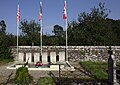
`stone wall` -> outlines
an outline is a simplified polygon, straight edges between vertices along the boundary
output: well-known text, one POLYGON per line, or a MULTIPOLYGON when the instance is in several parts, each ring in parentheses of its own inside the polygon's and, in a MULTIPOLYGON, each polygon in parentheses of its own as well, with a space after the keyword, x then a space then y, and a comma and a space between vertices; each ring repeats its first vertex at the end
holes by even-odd
MULTIPOLYGON (((107 61, 108 59, 108 48, 110 47, 106 46, 68 46, 67 50, 68 52, 68 58, 66 58, 70 61, 90 61, 88 60, 95 61, 107 61)), ((65 61, 65 46, 43 46, 42 61, 46 63, 47 63, 47 56, 50 56, 50 59, 53 61, 51 62, 56 62, 56 56, 59 55, 59 61, 65 61)), ((20 57, 19 60, 24 61, 24 60, 25 59, 27 62, 28 57, 32 58, 29 61, 30 63, 32 59, 33 54, 35 56, 37 57, 34 57, 34 61, 39 61, 40 59, 40 47, 38 46, 19 46, 19 55, 23 57, 27 57, 25 58, 23 59, 23 58, 20 57)), ((120 46, 111 46, 117 61, 119 61, 120 59, 120 46)), ((12 52, 15 57, 16 57, 16 46, 13 46, 12 48, 12 52)))
MULTIPOLYGON (((90 61, 88 60, 95 61, 105 61, 105 63, 108 59, 108 52, 109 48, 108 50, 109 46, 69 46, 68 49, 68 53, 69 55, 68 56, 70 61, 90 61)), ((120 61, 120 46, 111 46, 115 57, 116 61, 120 61)))

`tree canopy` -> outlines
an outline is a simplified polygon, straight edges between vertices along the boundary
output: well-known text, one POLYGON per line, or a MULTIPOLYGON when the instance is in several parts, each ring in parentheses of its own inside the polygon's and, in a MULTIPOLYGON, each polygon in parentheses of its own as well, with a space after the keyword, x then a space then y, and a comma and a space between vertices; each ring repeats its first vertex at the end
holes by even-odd
POLYGON ((40 36, 39 38, 40 34, 40 25, 33 20, 32 19, 29 23, 27 20, 23 20, 22 22, 21 20, 20 29, 22 31, 22 35, 19 36, 21 40, 21 46, 23 41, 24 45, 39 45, 40 41, 40 36), (26 41, 26 42, 25 43, 25 41, 26 41))
POLYGON ((6 59, 12 59, 11 53, 10 46, 8 39, 8 36, 6 34, 6 25, 4 20, 1 20, 0 23, 0 60, 3 59, 1 60, 6 59))

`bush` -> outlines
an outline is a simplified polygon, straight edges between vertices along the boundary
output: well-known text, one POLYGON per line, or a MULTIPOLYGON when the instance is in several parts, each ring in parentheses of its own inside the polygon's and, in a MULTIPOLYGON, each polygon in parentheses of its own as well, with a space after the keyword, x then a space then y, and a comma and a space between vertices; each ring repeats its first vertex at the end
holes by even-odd
POLYGON ((39 79, 37 83, 37 85, 55 85, 55 84, 52 78, 50 77, 43 77, 39 79))
POLYGON ((15 77, 15 83, 18 85, 28 85, 33 82, 31 81, 33 80, 31 76, 29 75, 27 67, 21 67, 17 69, 15 77))

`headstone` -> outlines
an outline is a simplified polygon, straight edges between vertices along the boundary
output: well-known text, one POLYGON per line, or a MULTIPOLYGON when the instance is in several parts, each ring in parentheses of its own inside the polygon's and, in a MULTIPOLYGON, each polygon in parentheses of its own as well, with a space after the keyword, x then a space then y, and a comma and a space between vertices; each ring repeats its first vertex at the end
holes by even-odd
POLYGON ((59 61, 65 61, 65 52, 59 52, 59 61))
POLYGON ((30 53, 26 53, 26 63, 28 60, 28 63, 32 63, 31 60, 32 54, 30 53))
POLYGON ((47 64, 48 63, 47 60, 48 55, 47 52, 42 52, 42 62, 43 64, 47 64))
POLYGON ((52 63, 56 63, 56 52, 50 52, 51 61, 52 63))
POLYGON ((34 61, 35 65, 37 61, 38 63, 39 59, 40 54, 38 53, 34 53, 34 61))
POLYGON ((22 62, 24 62, 24 53, 19 53, 19 57, 18 60, 22 62))

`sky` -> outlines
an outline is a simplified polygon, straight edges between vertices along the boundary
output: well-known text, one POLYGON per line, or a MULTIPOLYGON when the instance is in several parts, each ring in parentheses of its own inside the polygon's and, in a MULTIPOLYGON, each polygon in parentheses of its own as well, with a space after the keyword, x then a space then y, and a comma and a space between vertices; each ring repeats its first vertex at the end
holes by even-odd
MULTIPOLYGON (((6 27, 7 32, 11 33, 16 35, 16 21, 17 7, 18 3, 20 6, 20 10, 21 20, 27 19, 28 21, 32 20, 36 20, 34 21, 39 22, 38 20, 39 12, 39 1, 41 0, 0 0, 0 21, 3 20, 6 22, 7 28, 6 27)), ((68 22, 69 22, 73 20, 77 20, 79 14, 83 12, 90 12, 90 9, 94 7, 98 7, 99 2, 104 2, 105 4, 105 8, 112 10, 108 17, 109 18, 116 20, 120 19, 120 0, 66 0, 67 4, 67 16, 68 22)), ((58 25, 63 26, 61 27, 65 28, 65 23, 63 19, 63 10, 64 0, 42 0, 43 6, 42 5, 43 15, 43 33, 46 34, 51 34, 53 29, 53 26, 57 24, 58 25)))

